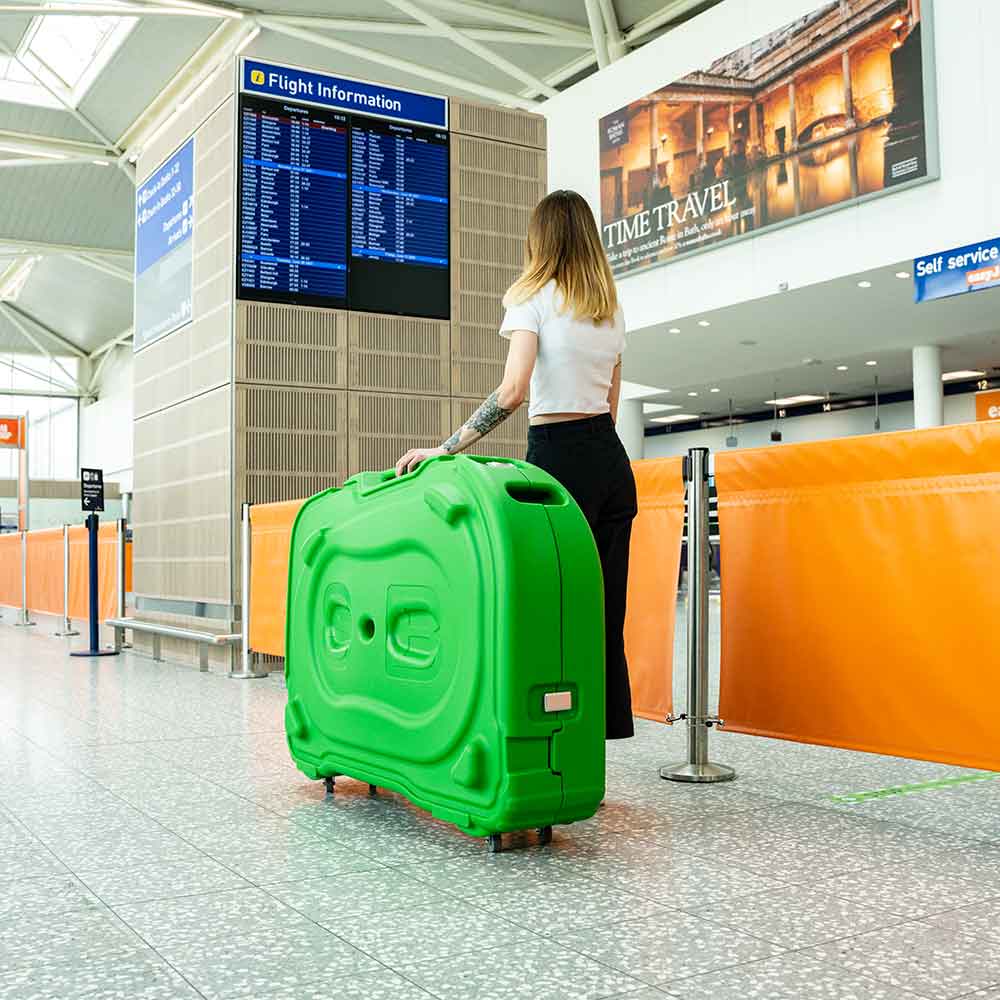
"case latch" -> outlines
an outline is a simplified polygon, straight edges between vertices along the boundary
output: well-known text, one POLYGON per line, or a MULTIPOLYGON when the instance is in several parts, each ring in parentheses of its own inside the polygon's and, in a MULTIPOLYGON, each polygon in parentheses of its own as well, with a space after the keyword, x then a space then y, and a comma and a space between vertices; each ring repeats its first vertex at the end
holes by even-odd
POLYGON ((561 691, 545 693, 543 703, 545 712, 548 713, 567 711, 572 708, 572 691, 561 691))

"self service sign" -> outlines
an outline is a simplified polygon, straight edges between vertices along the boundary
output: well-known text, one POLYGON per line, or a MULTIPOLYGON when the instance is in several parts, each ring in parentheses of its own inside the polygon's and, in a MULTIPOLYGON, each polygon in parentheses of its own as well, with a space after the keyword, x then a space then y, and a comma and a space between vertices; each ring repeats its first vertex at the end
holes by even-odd
POLYGON ((1000 286, 1000 239, 995 239, 916 259, 914 263, 915 301, 919 303, 1000 286))
POLYGON ((192 318, 193 281, 193 240, 195 217, 194 192, 194 141, 192 137, 136 188, 135 217, 135 316, 133 346, 136 351, 186 325, 192 318))

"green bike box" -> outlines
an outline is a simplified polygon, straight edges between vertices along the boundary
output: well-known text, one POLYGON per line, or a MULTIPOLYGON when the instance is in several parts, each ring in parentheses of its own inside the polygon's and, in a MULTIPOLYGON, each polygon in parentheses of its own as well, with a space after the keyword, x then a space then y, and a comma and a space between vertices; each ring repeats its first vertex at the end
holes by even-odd
POLYGON ((286 634, 287 738, 295 764, 312 779, 343 775, 399 792, 434 815, 477 837, 571 822, 591 817, 604 795, 604 641, 602 574, 592 535, 580 509, 554 478, 524 462, 459 456, 429 460, 411 474, 363 473, 307 501, 296 518, 291 539, 286 634))

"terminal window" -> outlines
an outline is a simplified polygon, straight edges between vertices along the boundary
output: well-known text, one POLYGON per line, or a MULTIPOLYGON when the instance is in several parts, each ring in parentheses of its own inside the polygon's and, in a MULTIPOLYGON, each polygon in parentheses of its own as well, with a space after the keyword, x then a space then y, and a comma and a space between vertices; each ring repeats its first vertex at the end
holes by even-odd
POLYGON ((286 102, 243 95, 240 106, 239 236, 239 298, 447 319, 449 315, 449 148, 447 132, 286 102))

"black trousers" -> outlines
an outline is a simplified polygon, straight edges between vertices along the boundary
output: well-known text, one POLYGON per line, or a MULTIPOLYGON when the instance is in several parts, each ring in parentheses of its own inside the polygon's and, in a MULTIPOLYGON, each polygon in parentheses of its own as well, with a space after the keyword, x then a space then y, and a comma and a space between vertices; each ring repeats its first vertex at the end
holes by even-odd
POLYGON ((527 461, 545 470, 564 486, 580 506, 592 530, 600 558, 604 581, 606 648, 606 735, 608 739, 628 738, 634 734, 629 679, 623 639, 631 525, 637 512, 636 489, 630 463, 609 414, 589 418, 536 426, 529 428, 527 461))

